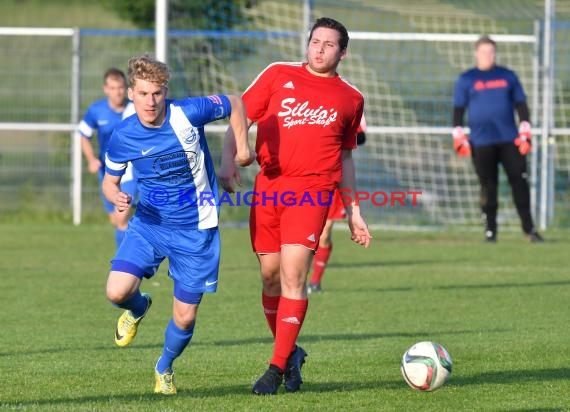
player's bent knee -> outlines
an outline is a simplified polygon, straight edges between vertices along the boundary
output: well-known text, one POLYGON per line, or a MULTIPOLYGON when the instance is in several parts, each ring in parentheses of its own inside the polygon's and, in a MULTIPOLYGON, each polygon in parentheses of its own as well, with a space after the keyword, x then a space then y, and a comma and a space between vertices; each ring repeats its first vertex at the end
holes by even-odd
POLYGON ((270 288, 272 289, 280 285, 280 271, 278 267, 276 268, 261 268, 261 278, 264 288, 270 288))
POLYGON ((119 304, 129 299, 133 295, 133 291, 129 289, 110 286, 108 284, 106 294, 108 300, 115 304, 119 304))
POLYGON ((133 275, 125 272, 111 271, 107 280, 106 293, 108 300, 114 303, 121 303, 130 298, 140 285, 140 279, 133 275))
POLYGON ((196 315, 195 313, 192 315, 183 315, 173 316, 174 322, 179 329, 186 330, 191 329, 195 323, 196 319, 196 315))
POLYGON ((281 286, 283 295, 296 295, 294 296, 301 295, 305 290, 306 276, 301 276, 297 277, 291 278, 286 278, 282 279, 282 284, 281 286))
POLYGON ((175 302, 173 312, 173 318, 174 322, 178 328, 185 330, 192 328, 196 320, 197 312, 199 304, 180 304, 181 302, 175 302))
POLYGON ((125 301, 133 294, 128 291, 124 290, 119 290, 108 286, 106 291, 107 299, 111 302, 115 304, 119 304, 125 301))
POLYGON ((261 276, 264 291, 268 292, 273 295, 280 292, 280 278, 279 273, 262 273, 261 276))

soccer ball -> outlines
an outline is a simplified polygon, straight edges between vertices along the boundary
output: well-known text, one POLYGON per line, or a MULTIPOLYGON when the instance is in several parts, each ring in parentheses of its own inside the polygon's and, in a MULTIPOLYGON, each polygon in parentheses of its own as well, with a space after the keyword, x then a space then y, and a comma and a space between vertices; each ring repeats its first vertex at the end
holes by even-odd
POLYGON ((400 367, 402 375, 406 383, 412 388, 419 391, 432 391, 438 389, 447 381, 451 374, 452 368, 452 360, 446 349, 441 345, 437 343, 429 341, 417 342, 407 350, 403 355, 400 367))

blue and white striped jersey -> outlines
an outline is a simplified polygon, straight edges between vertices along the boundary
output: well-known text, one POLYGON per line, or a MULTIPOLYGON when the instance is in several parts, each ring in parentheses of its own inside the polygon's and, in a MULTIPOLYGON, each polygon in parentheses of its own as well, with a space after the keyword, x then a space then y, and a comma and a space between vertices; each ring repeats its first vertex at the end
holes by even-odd
POLYGON ((130 160, 138 177, 139 202, 137 206, 136 215, 144 222, 175 228, 182 227, 204 229, 216 227, 218 223, 219 205, 217 184, 213 161, 209 151, 204 132, 204 124, 227 117, 231 114, 231 104, 226 95, 214 95, 205 97, 193 97, 177 100, 166 99, 166 115, 164 123, 158 128, 149 128, 142 125, 137 116, 131 116, 122 122, 114 131, 108 146, 105 162, 107 173, 116 176, 122 176, 130 160))
POLYGON ((108 143, 114 129, 124 118, 124 111, 115 112, 110 106, 107 98, 103 98, 92 103, 88 108, 79 124, 78 129, 81 135, 91 140, 96 129, 97 131, 97 136, 99 148, 99 159, 103 162, 108 143))

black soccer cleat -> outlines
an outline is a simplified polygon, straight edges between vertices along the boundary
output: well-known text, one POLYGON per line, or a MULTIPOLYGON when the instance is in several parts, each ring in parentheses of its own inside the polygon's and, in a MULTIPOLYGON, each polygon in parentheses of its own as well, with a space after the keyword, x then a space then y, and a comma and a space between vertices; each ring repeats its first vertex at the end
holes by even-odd
POLYGON ((307 294, 319 293, 322 292, 322 289, 320 284, 309 283, 309 284, 307 287, 307 294))
POLYGON ((486 230, 485 235, 485 242, 490 243, 496 243, 497 241, 497 233, 491 230, 486 230))
POLYGON ((268 369, 254 384, 252 388, 252 393, 259 395, 275 395, 277 392, 283 380, 283 372, 275 365, 271 364, 268 369))
POLYGON ((301 370, 302 366, 305 362, 307 354, 304 349, 297 345, 295 349, 288 358, 284 376, 285 388, 287 392, 295 392, 299 390, 301 385, 303 382, 301 374, 301 370))
POLYGON ((537 232, 534 230, 533 230, 530 232, 525 234, 526 239, 531 243, 540 243, 544 242, 544 238, 537 232))

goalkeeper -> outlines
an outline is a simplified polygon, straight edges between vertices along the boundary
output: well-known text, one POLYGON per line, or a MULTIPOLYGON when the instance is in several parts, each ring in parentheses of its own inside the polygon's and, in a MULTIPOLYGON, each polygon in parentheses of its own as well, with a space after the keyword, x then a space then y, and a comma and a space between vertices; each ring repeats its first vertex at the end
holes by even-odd
POLYGON ((453 136, 454 148, 459 156, 471 156, 480 184, 480 204, 486 226, 485 239, 489 242, 497 242, 498 183, 498 164, 502 164, 512 190, 512 194, 526 239, 532 242, 542 242, 543 238, 536 231, 532 220, 526 156, 531 150, 531 127, 529 121, 529 113, 524 90, 515 73, 507 68, 495 64, 496 52, 496 44, 489 36, 482 36, 475 44, 476 67, 461 73, 455 85, 453 104, 453 136), (471 135, 467 136, 463 128, 463 118, 466 110, 471 135), (516 109, 520 123, 517 128, 514 115, 516 109))

